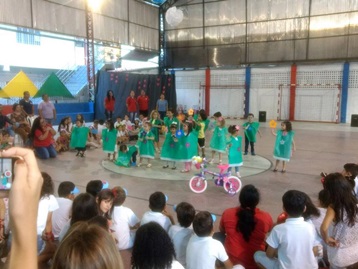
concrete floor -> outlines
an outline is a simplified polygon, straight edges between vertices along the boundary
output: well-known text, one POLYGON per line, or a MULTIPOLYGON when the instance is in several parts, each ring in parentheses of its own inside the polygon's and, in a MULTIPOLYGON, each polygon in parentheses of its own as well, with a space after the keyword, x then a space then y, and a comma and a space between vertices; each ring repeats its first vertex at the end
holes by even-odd
MULTIPOLYGON (((275 220, 282 209, 281 198, 285 191, 292 189, 304 191, 315 201, 318 193, 322 188, 319 175, 321 171, 332 172, 341 171, 344 164, 348 162, 358 163, 358 128, 352 127, 347 124, 311 123, 301 122, 293 122, 297 151, 293 153, 292 159, 287 165, 287 172, 283 174, 279 172, 273 173, 272 168, 273 159, 272 154, 275 138, 271 133, 268 122, 261 124, 262 139, 258 138, 256 145, 256 156, 245 156, 241 179, 244 184, 254 184, 261 192, 260 208, 269 212, 275 220), (256 162, 254 158, 262 160, 262 167, 254 167, 255 173, 248 172, 256 162)), ((238 202, 238 195, 230 196, 220 187, 216 187, 212 181, 209 182, 207 190, 201 194, 195 194, 189 189, 188 181, 195 172, 184 174, 180 173, 181 168, 179 164, 177 170, 165 172, 163 179, 162 163, 158 160, 152 168, 120 168, 109 170, 112 165, 106 161, 107 155, 100 149, 89 149, 85 158, 76 157, 74 152, 61 153, 56 159, 48 160, 39 160, 40 168, 52 176, 56 184, 56 189, 59 182, 66 180, 73 181, 83 192, 88 181, 96 179, 108 181, 111 187, 118 185, 124 187, 128 190, 128 197, 124 205, 130 207, 140 218, 148 208, 148 199, 151 193, 158 191, 162 191, 169 197, 168 201, 169 209, 174 214, 172 206, 182 201, 190 202, 197 210, 207 210, 216 215, 217 219, 215 227, 217 229, 221 214, 227 208, 236 206, 238 202)), ((228 122, 228 124, 243 124, 243 121, 228 122)), ((207 135, 207 145, 210 143, 209 135, 207 135)), ((210 156, 208 148, 206 154, 210 156)))

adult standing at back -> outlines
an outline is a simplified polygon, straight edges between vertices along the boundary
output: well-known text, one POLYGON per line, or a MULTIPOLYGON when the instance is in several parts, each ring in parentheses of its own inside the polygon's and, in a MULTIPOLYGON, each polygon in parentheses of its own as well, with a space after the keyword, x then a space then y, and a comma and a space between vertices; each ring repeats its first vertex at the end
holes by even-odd
POLYGON ((139 108, 139 114, 141 114, 145 117, 148 117, 149 103, 149 98, 144 90, 141 90, 141 93, 139 97, 138 95, 137 101, 139 108))
POLYGON ((127 111, 128 111, 130 121, 133 123, 136 116, 137 108, 137 99, 135 97, 135 92, 132 90, 126 100, 127 111))
POLYGON ((230 259, 234 265, 240 264, 247 269, 256 269, 257 267, 253 257, 254 253, 259 250, 264 251, 265 249, 265 240, 267 233, 273 228, 273 221, 270 214, 257 208, 260 198, 260 194, 256 187, 250 184, 245 186, 244 186, 240 193, 239 198, 240 206, 233 208, 226 209, 222 216, 220 224, 220 231, 226 234, 225 243, 224 245, 230 259))
POLYGON ((30 117, 34 116, 34 107, 32 101, 30 99, 30 95, 29 91, 24 91, 23 94, 23 99, 21 99, 19 103, 21 106, 24 112, 30 117))
POLYGON ((54 120, 56 120, 56 110, 54 104, 49 100, 49 96, 47 94, 43 94, 42 97, 43 101, 39 103, 38 108, 39 116, 45 119, 48 123, 52 125, 54 120))
POLYGON ((114 110, 115 108, 115 99, 114 94, 112 90, 108 90, 107 93, 106 97, 104 101, 105 112, 106 120, 112 119, 114 110))
POLYGON ((168 102, 169 101, 165 100, 165 97, 163 93, 160 95, 160 99, 157 100, 156 109, 159 113, 160 115, 160 119, 163 120, 166 115, 166 113, 168 109, 168 102))

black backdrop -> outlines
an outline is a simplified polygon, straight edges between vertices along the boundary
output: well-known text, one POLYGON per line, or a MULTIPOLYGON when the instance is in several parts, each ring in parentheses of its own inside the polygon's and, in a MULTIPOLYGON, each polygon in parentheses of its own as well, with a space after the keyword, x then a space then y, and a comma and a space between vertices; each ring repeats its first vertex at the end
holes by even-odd
POLYGON ((157 75, 137 74, 118 72, 99 71, 97 79, 97 91, 95 97, 95 119, 105 119, 104 106, 104 101, 108 90, 112 90, 116 99, 115 104, 115 109, 113 117, 114 121, 117 116, 125 117, 123 116, 127 113, 126 100, 129 95, 131 90, 135 91, 137 98, 143 88, 149 97, 149 112, 156 108, 156 103, 159 98, 161 93, 164 93, 165 98, 168 102, 168 107, 176 109, 177 102, 176 98, 175 81, 175 75, 157 75))

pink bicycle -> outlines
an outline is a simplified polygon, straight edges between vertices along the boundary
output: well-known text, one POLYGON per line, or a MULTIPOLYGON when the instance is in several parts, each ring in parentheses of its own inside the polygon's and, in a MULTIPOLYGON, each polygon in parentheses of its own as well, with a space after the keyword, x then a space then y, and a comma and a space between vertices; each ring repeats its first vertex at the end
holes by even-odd
POLYGON ((232 176, 230 172, 226 172, 229 166, 228 164, 223 164, 216 166, 220 169, 219 173, 208 170, 207 165, 207 161, 203 159, 202 163, 196 165, 197 168, 200 168, 200 173, 192 177, 189 182, 189 186, 191 190, 195 193, 202 193, 206 190, 207 186, 207 180, 206 175, 212 175, 212 178, 217 186, 222 186, 228 194, 233 195, 239 192, 242 186, 241 180, 237 176, 232 176))

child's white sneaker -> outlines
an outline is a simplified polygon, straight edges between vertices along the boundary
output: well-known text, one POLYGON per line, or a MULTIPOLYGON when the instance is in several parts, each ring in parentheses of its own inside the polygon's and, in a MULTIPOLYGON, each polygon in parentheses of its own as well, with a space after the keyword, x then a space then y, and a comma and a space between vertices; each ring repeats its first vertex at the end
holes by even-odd
POLYGON ((241 178, 241 176, 239 172, 236 172, 236 176, 239 178, 241 178))

